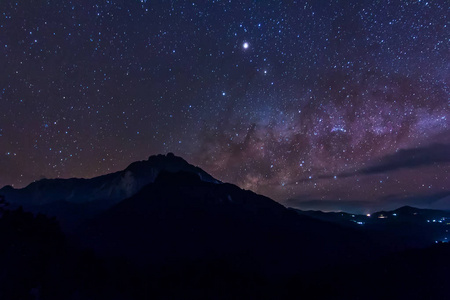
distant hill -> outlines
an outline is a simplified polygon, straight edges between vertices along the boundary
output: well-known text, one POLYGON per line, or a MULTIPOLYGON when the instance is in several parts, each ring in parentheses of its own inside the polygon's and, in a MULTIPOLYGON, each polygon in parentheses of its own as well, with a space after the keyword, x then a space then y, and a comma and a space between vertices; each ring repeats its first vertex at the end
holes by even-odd
POLYGON ((417 221, 425 222, 429 220, 437 222, 449 219, 450 221, 450 212, 448 211, 429 209, 422 209, 409 206, 404 206, 391 211, 381 211, 366 215, 346 213, 347 212, 324 212, 320 211, 291 209, 302 215, 306 215, 320 220, 339 223, 343 225, 353 225, 376 224, 376 222, 385 222, 396 223, 408 221, 419 222, 417 221), (362 223, 364 224, 358 224, 358 222, 362 223))
POLYGON ((404 250, 413 247, 426 247, 438 242, 448 242, 450 239, 450 212, 441 210, 421 209, 409 206, 404 206, 395 210, 375 212, 369 215, 361 215, 342 212, 337 212, 305 211, 294 209, 298 214, 311 217, 321 221, 327 222, 350 228, 354 228, 366 233, 386 247, 395 247, 395 250, 404 250))

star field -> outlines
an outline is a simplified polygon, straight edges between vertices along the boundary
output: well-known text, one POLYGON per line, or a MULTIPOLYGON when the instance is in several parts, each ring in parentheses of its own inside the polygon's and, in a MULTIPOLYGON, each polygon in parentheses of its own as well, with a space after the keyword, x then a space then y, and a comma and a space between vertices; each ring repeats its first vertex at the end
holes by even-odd
POLYGON ((0 5, 0 59, 2 70, 0 77, 0 186, 9 184, 20 187, 43 177, 91 177, 122 169, 135 160, 145 159, 152 154, 174 152, 218 178, 272 197, 282 203, 294 206, 300 201, 329 201, 347 203, 384 203, 412 197, 434 197, 450 191, 449 177, 450 123, 449 90, 450 76, 450 8, 446 1, 212 1, 61 1, 3 1, 0 5), (444 159, 436 160, 433 154, 418 165, 416 153, 430 153, 444 146, 444 159), (399 152, 412 157, 405 164, 393 163, 399 152), (397 167, 364 171, 387 162, 397 167))

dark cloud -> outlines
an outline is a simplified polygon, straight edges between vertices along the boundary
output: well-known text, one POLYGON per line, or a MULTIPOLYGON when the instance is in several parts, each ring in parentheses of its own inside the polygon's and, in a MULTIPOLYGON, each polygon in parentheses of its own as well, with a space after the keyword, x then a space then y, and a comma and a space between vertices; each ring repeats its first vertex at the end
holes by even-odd
POLYGON ((398 195, 394 195, 388 196, 383 199, 380 199, 380 209, 384 209, 388 210, 397 208, 403 206, 407 205, 416 207, 421 208, 428 208, 446 210, 450 209, 450 190, 440 192, 436 193, 427 195, 414 195, 410 196, 398 195))
POLYGON ((411 203, 422 204, 431 204, 448 196, 450 196, 450 190, 446 190, 441 192, 429 195, 423 196, 411 196, 393 195, 389 195, 381 199, 381 201, 385 202, 402 201, 407 201, 411 203))
POLYGON ((425 147, 410 149, 402 149, 395 153, 384 157, 379 164, 366 168, 362 169, 357 173, 361 174, 373 174, 389 172, 406 168, 414 168, 442 163, 446 163, 450 162, 450 145, 440 144, 433 144, 425 147))
MULTIPOLYGON (((335 175, 326 174, 317 176, 313 179, 332 179, 336 176, 338 178, 346 178, 359 175, 368 175, 392 172, 401 169, 411 169, 424 166, 429 166, 437 164, 446 163, 450 162, 450 144, 442 144, 436 143, 425 147, 406 149, 401 149, 393 154, 385 156, 380 159, 378 164, 352 172, 345 172, 335 175)), ((302 179, 298 182, 304 182, 310 179, 302 179)))

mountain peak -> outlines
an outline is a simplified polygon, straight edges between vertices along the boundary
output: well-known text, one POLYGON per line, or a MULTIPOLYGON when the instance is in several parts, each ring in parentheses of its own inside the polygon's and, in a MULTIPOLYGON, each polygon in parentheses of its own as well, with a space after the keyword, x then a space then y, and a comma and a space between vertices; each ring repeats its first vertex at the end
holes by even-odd
POLYGON ((189 181, 195 180, 199 180, 212 183, 221 183, 202 169, 190 164, 182 158, 174 155, 172 152, 165 155, 162 154, 150 156, 147 160, 132 162, 128 167, 121 171, 96 177, 89 179, 47 179, 34 182, 22 189, 15 189, 6 187, 0 190, 0 194, 4 195, 9 202, 27 206, 40 206, 55 202, 84 203, 91 203, 101 201, 106 201, 112 205, 124 199, 132 196, 149 183, 155 182, 161 172, 165 172, 174 173, 183 172, 183 174, 173 175, 162 174, 162 180, 171 180, 166 177, 170 177, 181 180, 180 176, 185 179, 188 177, 189 181))
POLYGON ((166 155, 162 154, 154 155, 150 156, 147 161, 140 161, 134 162, 127 167, 124 171, 131 171, 134 176, 151 176, 152 178, 151 182, 153 182, 161 171, 166 171, 172 173, 176 173, 180 171, 196 174, 199 176, 202 181, 210 182, 215 183, 220 183, 220 181, 214 178, 206 172, 200 168, 196 166, 190 164, 184 159, 170 152, 166 155))
POLYGON ((167 155, 161 154, 153 155, 149 156, 148 161, 164 161, 166 162, 175 161, 187 163, 187 161, 171 152, 170 152, 166 154, 167 155))

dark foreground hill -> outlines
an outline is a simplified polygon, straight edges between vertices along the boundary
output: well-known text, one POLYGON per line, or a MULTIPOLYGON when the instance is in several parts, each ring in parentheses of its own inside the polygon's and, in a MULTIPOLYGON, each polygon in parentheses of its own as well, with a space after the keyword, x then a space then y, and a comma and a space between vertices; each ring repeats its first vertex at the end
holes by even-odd
MULTIPOLYGON (((41 215, 37 216, 20 210, 6 211, 0 207, 0 237, 2 241, 0 245, 0 299, 71 299, 75 300, 108 299, 291 299, 446 299, 448 287, 447 283, 450 270, 450 250, 448 244, 438 244, 433 248, 398 253, 363 263, 357 260, 351 263, 333 265, 308 271, 300 267, 295 274, 267 277, 256 265, 250 269, 229 263, 237 259, 232 256, 222 259, 201 259, 194 262, 179 260, 158 265, 137 266, 122 258, 108 258, 88 250, 81 250, 71 246, 58 227, 55 221, 41 215)), ((316 260, 323 259, 321 252, 301 259, 306 260, 316 260)), ((289 261, 289 257, 280 256, 278 261, 289 261)))

